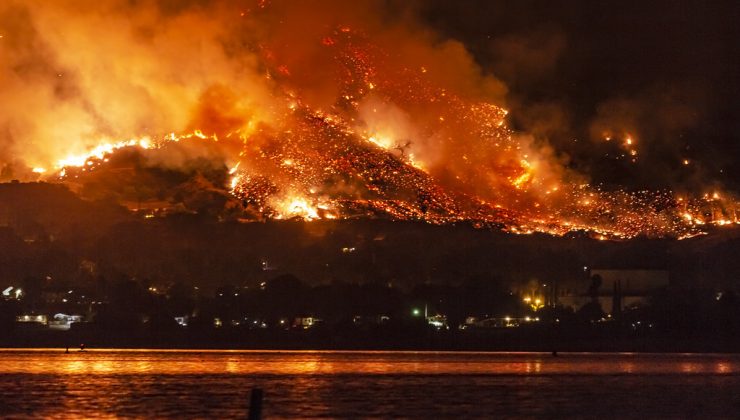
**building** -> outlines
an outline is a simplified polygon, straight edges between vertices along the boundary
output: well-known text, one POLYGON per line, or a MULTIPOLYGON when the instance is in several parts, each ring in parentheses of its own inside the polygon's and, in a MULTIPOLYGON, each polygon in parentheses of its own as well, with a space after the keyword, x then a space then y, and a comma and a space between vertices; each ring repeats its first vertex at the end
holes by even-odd
POLYGON ((591 269, 588 273, 588 280, 583 280, 581 288, 564 290, 558 294, 557 304, 577 310, 595 298, 600 304, 603 311, 609 314, 618 313, 629 307, 644 305, 653 293, 670 285, 668 270, 626 269, 591 269))
POLYGON ((48 319, 46 315, 32 314, 23 314, 25 315, 20 315, 16 317, 16 322, 22 325, 33 326, 37 326, 39 325, 44 326, 48 326, 48 319))
POLYGON ((54 314, 53 320, 49 321, 48 325, 50 329, 61 330, 70 330, 72 323, 78 323, 83 321, 82 315, 69 315, 61 313, 54 314))

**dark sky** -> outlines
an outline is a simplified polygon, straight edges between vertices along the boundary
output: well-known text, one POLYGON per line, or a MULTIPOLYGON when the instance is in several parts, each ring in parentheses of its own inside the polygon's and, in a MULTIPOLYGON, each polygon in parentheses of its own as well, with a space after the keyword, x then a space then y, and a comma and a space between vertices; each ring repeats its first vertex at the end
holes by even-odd
POLYGON ((594 181, 635 187, 668 187, 700 190, 715 181, 738 191, 740 176, 740 49, 740 1, 610 1, 576 0, 558 1, 516 0, 509 1, 435 0, 422 5, 424 18, 444 35, 463 41, 484 69, 506 83, 509 88, 507 100, 515 127, 547 139, 570 158, 571 166, 592 175, 594 181), (619 141, 605 142, 601 133, 605 127, 623 128, 636 138, 639 156, 635 163, 621 156, 619 141))

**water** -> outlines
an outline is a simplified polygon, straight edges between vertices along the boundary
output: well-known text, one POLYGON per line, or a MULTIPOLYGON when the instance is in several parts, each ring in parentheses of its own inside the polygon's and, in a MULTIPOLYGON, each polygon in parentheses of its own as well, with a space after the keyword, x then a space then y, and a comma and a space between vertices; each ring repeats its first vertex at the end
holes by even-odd
POLYGON ((245 418, 251 388, 257 386, 265 389, 264 414, 266 418, 354 417, 469 418, 541 417, 590 418, 736 418, 740 413, 740 355, 674 354, 562 354, 558 357, 540 353, 337 352, 333 351, 301 352, 106 350, 64 353, 58 350, 0 350, 0 416, 11 418, 245 418))

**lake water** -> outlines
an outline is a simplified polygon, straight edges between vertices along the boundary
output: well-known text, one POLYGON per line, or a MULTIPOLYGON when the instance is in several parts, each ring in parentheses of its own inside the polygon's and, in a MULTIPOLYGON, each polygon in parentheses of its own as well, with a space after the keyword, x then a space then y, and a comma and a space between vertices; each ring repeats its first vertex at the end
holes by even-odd
POLYGON ((0 417, 12 418, 245 418, 252 387, 264 389, 264 418, 361 417, 460 418, 553 417, 576 418, 737 418, 740 414, 740 355, 695 354, 605 354, 565 353, 556 357, 543 353, 478 353, 305 351, 293 352, 231 351, 91 350, 66 354, 63 350, 0 350, 0 417))

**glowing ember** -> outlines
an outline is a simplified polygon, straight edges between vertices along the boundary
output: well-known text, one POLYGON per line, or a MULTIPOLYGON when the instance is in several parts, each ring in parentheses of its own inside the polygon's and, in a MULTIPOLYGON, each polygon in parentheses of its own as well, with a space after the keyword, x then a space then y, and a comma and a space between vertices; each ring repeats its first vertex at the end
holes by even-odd
MULTIPOLYGON (((165 151, 175 143, 201 158, 221 161, 225 175, 217 184, 202 187, 230 192, 242 220, 299 218, 305 220, 372 217, 422 221, 435 224, 466 222, 478 227, 500 228, 515 234, 547 233, 559 235, 582 230, 601 240, 630 238, 641 235, 686 238, 702 233, 702 226, 737 224, 738 203, 726 194, 713 191, 699 198, 677 197, 672 191, 606 191, 568 170, 549 148, 506 127, 507 111, 474 89, 464 88, 471 74, 465 72, 457 88, 446 85, 436 47, 420 52, 418 60, 400 59, 372 41, 361 31, 342 25, 317 36, 313 45, 321 59, 321 69, 304 69, 281 40, 249 43, 256 69, 248 89, 233 90, 218 84, 241 80, 242 73, 216 69, 232 77, 229 81, 205 83, 195 109, 172 114, 194 114, 189 124, 174 125, 180 132, 120 141, 103 141, 91 148, 46 163, 42 159, 33 171, 49 180, 72 181, 105 167, 111 157, 127 148, 150 153, 165 151), (332 86, 317 93, 310 88, 316 73, 328 72, 332 86), (56 171, 46 171, 52 164, 56 171)), ((607 132, 602 137, 613 144, 625 158, 635 163, 639 154, 638 140, 631 134, 607 132)), ((196 95, 176 90, 167 105, 196 95)), ((220 55, 206 49, 203 53, 216 60, 220 55)), ((238 13, 239 20, 249 20, 244 11, 238 13)))

